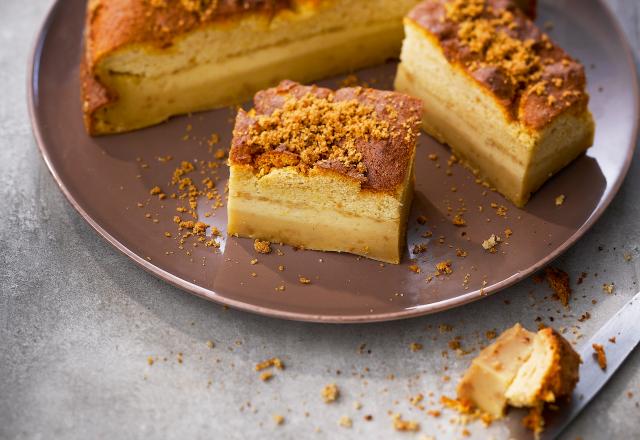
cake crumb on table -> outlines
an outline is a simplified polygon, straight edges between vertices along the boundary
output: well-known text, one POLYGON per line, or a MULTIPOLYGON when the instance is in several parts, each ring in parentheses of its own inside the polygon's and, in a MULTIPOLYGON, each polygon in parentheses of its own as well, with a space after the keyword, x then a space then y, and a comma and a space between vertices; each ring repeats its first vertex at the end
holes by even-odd
POLYGON ((566 198, 564 194, 561 194, 555 198, 555 204, 556 206, 560 206, 564 203, 566 198))
POLYGON ((601 344, 593 343, 592 347, 594 351, 594 355, 596 356, 598 364, 602 370, 606 370, 607 366, 607 361, 606 354, 604 348, 601 344))
POLYGON ((282 370, 285 368, 284 364, 278 357, 274 357, 263 361, 255 365, 255 371, 261 371, 271 367, 274 367, 280 370, 282 370))
POLYGON ((423 349, 423 345, 420 343, 414 342, 410 344, 410 349, 412 352, 416 352, 421 350, 423 349))
POLYGON ((570 286, 570 279, 568 274, 560 269, 553 267, 547 267, 545 270, 545 277, 556 298, 566 307, 568 306, 572 290, 570 286))
POLYGON ((273 419, 276 425, 281 425, 283 424, 285 420, 284 416, 280 415, 273 415, 273 419))
POLYGON ((614 292, 614 287, 615 287, 614 283, 605 283, 602 288, 604 293, 611 294, 614 292))
POLYGON ((351 428, 353 423, 351 418, 347 416, 342 416, 339 420, 339 425, 346 428, 351 428))
POLYGON ((321 395, 325 403, 331 403, 337 400, 340 395, 340 391, 337 385, 334 382, 333 384, 329 384, 324 387, 321 392, 321 395))
POLYGON ((393 426, 396 431, 407 432, 418 432, 420 429, 420 424, 415 421, 403 420, 400 414, 397 413, 392 416, 393 426))

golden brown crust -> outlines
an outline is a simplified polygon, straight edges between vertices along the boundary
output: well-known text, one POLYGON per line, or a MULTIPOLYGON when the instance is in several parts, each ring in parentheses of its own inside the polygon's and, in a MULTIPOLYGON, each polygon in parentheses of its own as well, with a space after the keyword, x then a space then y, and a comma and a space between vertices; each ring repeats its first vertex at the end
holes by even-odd
POLYGON ((135 44, 147 44, 160 49, 165 49, 173 45, 176 38, 210 24, 223 22, 251 14, 261 14, 269 17, 284 9, 294 9, 302 6, 311 7, 319 4, 321 0, 90 0, 87 7, 85 29, 85 46, 81 72, 83 108, 86 126, 90 133, 95 132, 94 127, 93 114, 103 107, 117 100, 117 94, 106 89, 97 76, 95 68, 102 58, 125 46, 135 44))
POLYGON ((543 385, 540 390, 538 397, 541 400, 547 402, 555 402, 557 399, 570 396, 574 389, 579 379, 579 366, 581 362, 580 356, 575 351, 568 341, 559 334, 553 328, 544 328, 538 332, 537 337, 542 337, 547 339, 554 357, 551 368, 543 380, 543 385))
POLYGON ((251 166, 257 172, 262 161, 267 160, 272 167, 294 166, 300 162, 298 155, 285 148, 264 152, 251 145, 248 138, 251 130, 261 116, 270 115, 284 106, 291 99, 298 100, 310 95, 337 103, 355 102, 373 110, 372 116, 381 121, 388 127, 389 136, 382 138, 369 137, 355 140, 355 148, 364 167, 360 168, 346 165, 340 161, 323 159, 312 164, 314 173, 330 172, 359 182, 363 189, 394 192, 406 181, 407 173, 411 172, 409 165, 413 156, 420 125, 421 102, 417 99, 395 92, 359 88, 343 88, 336 91, 315 86, 304 86, 291 81, 283 81, 279 86, 257 93, 254 99, 255 108, 250 113, 240 110, 237 117, 229 160, 232 165, 251 166))
POLYGON ((412 10, 408 16, 408 22, 423 30, 431 39, 438 43, 449 62, 458 66, 473 79, 490 92, 509 118, 535 130, 543 129, 557 117, 569 111, 579 114, 586 110, 589 98, 585 91, 586 80, 583 66, 568 55, 537 27, 512 0, 427 0, 412 10))

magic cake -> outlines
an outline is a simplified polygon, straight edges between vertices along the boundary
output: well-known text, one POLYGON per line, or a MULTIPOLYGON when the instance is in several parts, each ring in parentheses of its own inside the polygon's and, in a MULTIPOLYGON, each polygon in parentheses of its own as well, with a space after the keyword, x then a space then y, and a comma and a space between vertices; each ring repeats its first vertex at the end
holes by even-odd
POLYGON ((277 87, 257 93, 254 99, 254 108, 249 111, 238 110, 229 158, 230 170, 228 209, 228 234, 278 242, 315 250, 348 252, 391 263, 399 263, 405 244, 405 229, 413 192, 413 165, 420 124, 421 101, 398 93, 361 88, 342 88, 337 91, 285 81, 277 87))
MULTIPOLYGON (((481 351, 458 385, 458 400, 465 406, 475 407, 494 418, 501 418, 508 406, 534 409, 536 414, 540 414, 545 404, 554 403, 571 395, 579 379, 580 357, 566 340, 552 328, 544 328, 535 333, 524 329, 519 323, 499 336, 495 342, 481 351)), ((543 420, 539 419, 532 429, 541 430, 543 420)))
POLYGON ((256 91, 276 84, 285 77, 305 82, 379 63, 399 54, 403 34, 402 18, 419 0, 90 0, 86 14, 85 51, 82 63, 82 96, 85 125, 92 135, 122 132, 159 123, 171 116, 238 103, 251 97, 256 91))
POLYGON ((427 0, 414 8, 405 19, 405 36, 395 89, 423 99, 423 126, 426 132, 450 146, 455 154, 482 179, 487 181, 517 206, 524 206, 531 195, 551 176, 559 171, 592 145, 594 136, 594 122, 588 107, 589 95, 585 92, 586 82, 584 68, 534 25, 520 7, 532 13, 532 2, 501 0, 427 0))

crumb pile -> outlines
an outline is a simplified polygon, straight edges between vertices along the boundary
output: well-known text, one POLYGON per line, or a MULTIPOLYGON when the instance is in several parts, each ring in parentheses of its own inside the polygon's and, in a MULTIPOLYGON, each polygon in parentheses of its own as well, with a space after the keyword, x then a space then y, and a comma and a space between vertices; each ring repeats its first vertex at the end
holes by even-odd
MULTIPOLYGON (((220 149, 214 153, 214 158, 219 160, 207 161, 182 161, 174 170, 165 190, 162 185, 156 185, 149 190, 149 194, 163 202, 167 200, 176 200, 176 213, 171 217, 177 229, 177 234, 168 231, 164 231, 164 237, 171 239, 176 235, 178 248, 183 249, 188 240, 193 237, 193 246, 196 247, 200 244, 217 250, 220 246, 218 239, 222 234, 219 229, 200 220, 200 216, 198 212, 199 204, 208 203, 204 217, 210 217, 214 215, 216 210, 224 206, 222 195, 215 185, 218 180, 217 172, 227 153, 220 149)), ((159 163, 167 164, 174 160, 172 156, 157 157, 159 163)), ((210 149, 218 141, 209 141, 210 149)), ((147 164, 140 159, 143 168, 149 168, 147 164)), ((138 207, 143 208, 146 204, 138 203, 138 207)), ((152 214, 146 213, 146 218, 152 218, 152 214)), ((153 219, 155 223, 158 219, 153 219)))

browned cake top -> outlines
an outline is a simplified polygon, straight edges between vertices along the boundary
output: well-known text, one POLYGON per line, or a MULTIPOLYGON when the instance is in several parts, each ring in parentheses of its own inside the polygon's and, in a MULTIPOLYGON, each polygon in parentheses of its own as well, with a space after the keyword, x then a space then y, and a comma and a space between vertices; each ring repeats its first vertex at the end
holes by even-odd
POLYGON ((317 4, 320 0, 90 0, 87 13, 88 31, 87 40, 91 42, 92 56, 96 58, 126 44, 149 43, 162 47, 170 46, 177 35, 189 32, 201 26, 230 19, 234 17, 255 13, 271 16, 282 9, 292 9, 301 4, 317 4))
POLYGON ((85 37, 85 52, 81 65, 81 70, 85 124, 89 131, 93 131, 93 112, 114 101, 118 98, 104 86, 96 76, 94 68, 102 58, 125 46, 132 44, 146 44, 165 49, 173 45, 177 37, 212 23, 224 22, 237 18, 254 14, 270 17, 282 10, 318 6, 322 0, 89 0, 86 16, 85 37))
POLYGON ((394 191, 405 181, 419 131, 421 104, 419 100, 394 92, 360 88, 345 88, 335 91, 315 86, 303 86, 291 81, 283 81, 279 86, 257 93, 254 99, 255 108, 247 112, 241 109, 237 115, 229 162, 238 165, 251 165, 258 176, 266 175, 272 168, 294 166, 303 174, 314 168, 331 170, 360 181, 363 188, 384 191, 394 191))
POLYGON ((588 96, 585 92, 586 79, 583 66, 574 60, 555 44, 510 0, 428 0, 418 5, 407 17, 435 37, 448 60, 463 67, 475 80, 490 90, 512 118, 534 129, 543 128, 557 116, 569 109, 583 112, 588 103, 588 96))

